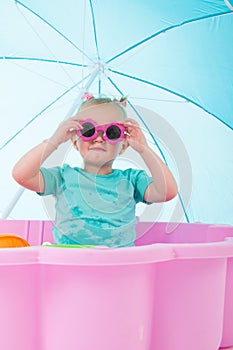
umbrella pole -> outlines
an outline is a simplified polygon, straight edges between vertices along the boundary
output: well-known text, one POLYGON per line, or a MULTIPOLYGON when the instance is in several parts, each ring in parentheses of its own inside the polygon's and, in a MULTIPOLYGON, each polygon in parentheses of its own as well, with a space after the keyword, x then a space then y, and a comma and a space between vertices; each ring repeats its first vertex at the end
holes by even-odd
POLYGON ((82 102, 82 98, 85 92, 87 92, 94 81, 99 73, 101 67, 98 66, 98 67, 94 69, 89 79, 86 84, 81 90, 74 102, 67 114, 65 118, 63 119, 67 119, 74 114, 78 105, 82 102))
MULTIPOLYGON (((68 119, 70 117, 75 113, 77 106, 81 103, 83 94, 88 91, 90 87, 98 75, 101 68, 99 65, 98 67, 93 70, 89 79, 85 85, 81 90, 74 102, 72 106, 66 115, 64 119, 68 119)), ((20 188, 15 194, 14 196, 8 205, 0 216, 0 219, 7 219, 10 214, 16 205, 25 190, 25 188, 20 188)))
POLYGON ((0 217, 2 220, 7 219, 10 214, 20 198, 21 197, 25 190, 25 188, 20 188, 15 194, 13 198, 6 208, 5 209, 0 215, 0 217))

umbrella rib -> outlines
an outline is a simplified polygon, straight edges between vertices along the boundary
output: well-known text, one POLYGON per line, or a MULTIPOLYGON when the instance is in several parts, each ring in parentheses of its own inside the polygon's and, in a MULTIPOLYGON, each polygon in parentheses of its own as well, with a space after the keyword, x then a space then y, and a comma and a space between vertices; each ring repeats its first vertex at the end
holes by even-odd
POLYGON ((0 56, 0 59, 3 60, 19 60, 36 61, 50 63, 55 63, 67 65, 71 65, 80 67, 84 67, 86 68, 89 66, 83 64, 75 63, 67 61, 63 61, 57 60, 47 59, 32 57, 20 57, 4 56, 0 56))
POLYGON ((97 34, 96 25, 94 11, 93 7, 92 0, 89 0, 90 8, 91 10, 92 22, 94 34, 95 44, 97 55, 98 61, 100 61, 99 49, 98 45, 97 34))
MULTIPOLYGON (((162 150, 159 145, 154 136, 151 132, 150 129, 140 114, 129 100, 127 98, 127 101, 131 107, 135 112, 138 116, 141 121, 147 130, 153 140, 155 144, 158 148, 161 154, 166 165, 168 165, 166 159, 162 150)), ((107 77, 108 79, 118 92, 123 96, 125 96, 121 90, 119 88, 113 81, 110 77, 107 77)))
POLYGON ((54 26, 41 16, 30 8, 21 2, 17 0, 15 0, 16 4, 18 4, 20 5, 33 14, 37 17, 43 22, 45 23, 57 33, 67 41, 74 47, 83 55, 93 63, 95 62, 82 50, 72 41, 60 31, 54 26))
MULTIPOLYGON (((4 56, 0 56, 0 60, 15 61, 36 61, 46 63, 53 63, 61 65, 69 65, 79 67, 86 68, 89 66, 81 64, 72 62, 62 61, 49 59, 45 59, 32 57, 20 57, 4 56)), ((29 69, 21 65, 14 62, 17 66, 41 77, 61 86, 67 87, 66 85, 62 84, 59 82, 49 78, 48 76, 45 76, 39 73, 35 70, 29 69)), ((73 79, 72 78, 72 83, 74 83, 73 79)))
MULTIPOLYGON (((32 24, 25 14, 21 11, 20 12, 29 26, 42 43, 54 58, 54 59, 58 60, 58 59, 51 48, 47 45, 46 41, 44 41, 42 37, 36 29, 32 24)), ((69 78, 72 82, 73 84, 74 82, 72 78, 68 72, 66 71, 62 65, 60 65, 61 68, 69 78)))
MULTIPOLYGON (((68 88, 69 85, 62 83, 59 81, 49 78, 49 76, 47 75, 42 74, 37 71, 38 70, 30 69, 29 67, 25 67, 24 65, 19 64, 19 62, 17 61, 13 61, 14 65, 30 73, 35 74, 35 75, 55 84, 61 86, 65 88, 68 88)), ((73 84, 73 79, 72 82, 73 84)))
POLYGON ((110 69, 108 70, 114 73, 140 82, 149 85, 156 87, 173 94, 181 98, 186 100, 186 101, 190 102, 200 108, 206 112, 211 115, 222 123, 226 126, 232 130, 233 130, 233 127, 229 124, 224 121, 219 117, 210 111, 205 108, 201 105, 187 97, 167 88, 157 84, 140 78, 130 75, 108 68, 110 69))
POLYGON ((107 64, 115 60, 119 57, 127 53, 137 47, 153 39, 161 34, 165 33, 175 28, 180 27, 187 24, 194 22, 219 16, 228 14, 231 12, 229 11, 230 10, 219 13, 210 15, 203 16, 198 18, 196 18, 189 20, 184 21, 178 24, 172 25, 161 30, 141 40, 133 45, 130 46, 126 49, 109 59, 106 63, 107 64))
MULTIPOLYGON (((166 165, 168 166, 168 164, 165 156, 161 148, 156 140, 154 136, 151 132, 149 127, 141 115, 134 106, 128 99, 127 101, 131 107, 137 115, 143 124, 154 142, 160 153, 166 165)), ((190 221, 187 213, 181 196, 179 192, 178 191, 178 195, 182 208, 187 221, 189 223, 190 221)), ((123 93, 110 77, 107 77, 110 82, 115 88, 122 96, 126 96, 123 93)))
POLYGON ((98 93, 100 96, 101 92, 101 84, 102 82, 99 76, 98 81, 98 93))
POLYGON ((0 147, 0 151, 1 151, 17 136, 33 122, 41 115, 53 105, 68 93, 71 91, 85 80, 92 75, 90 73, 78 82, 76 83, 59 96, 54 100, 51 102, 38 113, 21 128, 12 136, 0 147))

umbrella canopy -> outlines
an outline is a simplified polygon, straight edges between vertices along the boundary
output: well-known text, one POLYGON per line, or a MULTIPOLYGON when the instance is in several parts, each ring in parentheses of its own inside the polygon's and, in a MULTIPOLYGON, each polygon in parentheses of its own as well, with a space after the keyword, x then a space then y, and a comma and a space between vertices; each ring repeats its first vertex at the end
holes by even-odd
MULTIPOLYGON (((232 135, 233 121, 233 44, 233 4, 226 0, 173 0, 128 0, 79 0, 40 2, 30 0, 16 1, 2 0, 0 6, 1 21, 0 54, 1 100, 0 106, 2 130, 0 142, 0 157, 2 173, 0 211, 15 218, 42 218, 53 215, 49 205, 28 191, 21 193, 11 177, 11 169, 19 157, 31 147, 49 136, 61 120, 70 116, 75 112, 84 91, 89 90, 95 95, 103 94, 118 97, 122 95, 128 95, 128 113, 140 121, 150 144, 161 156, 176 176, 180 191, 177 198, 166 204, 156 205, 149 209, 142 208, 138 211, 147 219, 232 224, 233 190, 232 186, 233 164, 233 139, 232 135)), ((48 166, 63 161, 76 165, 80 160, 67 144, 48 161, 48 166)), ((140 159, 130 151, 115 164, 121 167, 142 166, 140 159)))

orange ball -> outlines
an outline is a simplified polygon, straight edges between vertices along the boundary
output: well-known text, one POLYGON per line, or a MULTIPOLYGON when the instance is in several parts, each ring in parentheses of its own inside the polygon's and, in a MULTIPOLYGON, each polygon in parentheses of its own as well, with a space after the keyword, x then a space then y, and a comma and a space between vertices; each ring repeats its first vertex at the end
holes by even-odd
POLYGON ((17 235, 11 234, 0 234, 0 248, 13 248, 30 246, 28 242, 24 239, 21 237, 17 235))

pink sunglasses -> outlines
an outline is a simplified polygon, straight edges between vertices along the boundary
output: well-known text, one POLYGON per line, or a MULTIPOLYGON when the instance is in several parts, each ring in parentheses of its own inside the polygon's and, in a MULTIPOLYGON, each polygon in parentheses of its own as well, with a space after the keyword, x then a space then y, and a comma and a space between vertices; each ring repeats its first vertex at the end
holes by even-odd
POLYGON ((115 122, 112 122, 108 124, 102 126, 98 125, 91 119, 87 119, 85 120, 80 122, 83 128, 82 130, 77 130, 77 134, 83 141, 87 142, 96 138, 97 138, 99 130, 103 131, 103 140, 107 141, 112 144, 115 144, 123 140, 125 136, 125 130, 124 126, 115 122))

